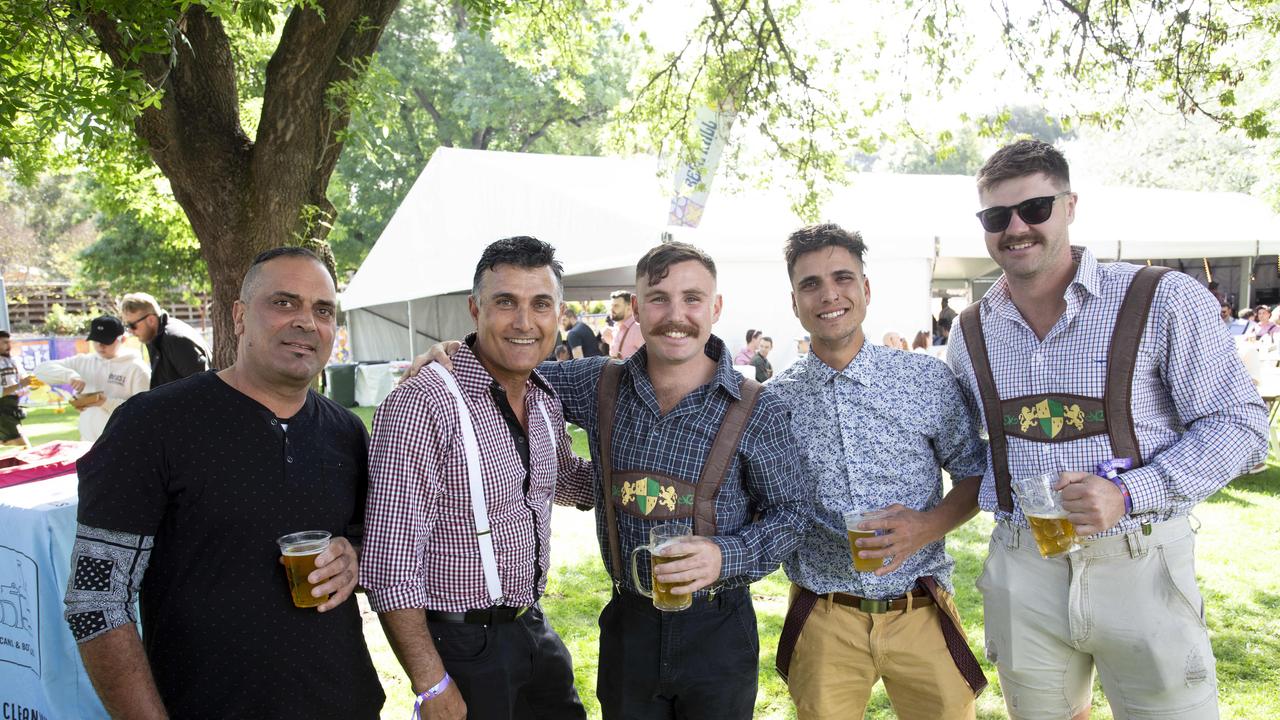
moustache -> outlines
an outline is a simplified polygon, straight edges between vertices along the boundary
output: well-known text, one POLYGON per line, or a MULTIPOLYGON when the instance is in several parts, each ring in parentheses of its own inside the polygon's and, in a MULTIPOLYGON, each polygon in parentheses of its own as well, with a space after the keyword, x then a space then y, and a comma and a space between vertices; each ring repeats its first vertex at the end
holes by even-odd
POLYGON ((675 322, 670 322, 658 326, 654 331, 654 335, 663 335, 672 332, 682 333, 695 337, 698 333, 698 329, 696 326, 675 322))

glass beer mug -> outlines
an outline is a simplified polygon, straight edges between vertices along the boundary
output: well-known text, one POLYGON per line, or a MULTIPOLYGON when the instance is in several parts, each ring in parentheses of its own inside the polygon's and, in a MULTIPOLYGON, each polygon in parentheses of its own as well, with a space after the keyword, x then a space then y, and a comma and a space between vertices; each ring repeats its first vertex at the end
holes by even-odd
POLYGON ((1046 558, 1059 558, 1082 548, 1074 526, 1067 518, 1067 512, 1063 509, 1060 492, 1053 489, 1058 480, 1058 473, 1051 472, 1012 482, 1012 486, 1020 508, 1027 519, 1041 555, 1046 558))
POLYGON ((662 611, 678 611, 690 608, 692 601, 692 594, 674 594, 670 591, 673 585, 659 581, 656 576, 656 569, 662 565, 686 558, 689 554, 663 556, 658 554, 665 548, 693 535, 690 527, 676 523, 666 523, 653 526, 650 530, 650 544, 635 548, 631 554, 631 568, 634 584, 638 592, 652 599, 654 607, 662 611), (651 556, 651 566, 652 591, 645 589, 641 581, 637 564, 637 554, 641 551, 648 551, 651 556))

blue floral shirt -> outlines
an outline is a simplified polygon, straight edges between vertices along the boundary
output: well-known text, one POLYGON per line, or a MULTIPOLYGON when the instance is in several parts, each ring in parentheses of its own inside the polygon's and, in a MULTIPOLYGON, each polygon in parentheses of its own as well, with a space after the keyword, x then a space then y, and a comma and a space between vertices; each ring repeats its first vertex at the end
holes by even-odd
POLYGON ((802 453, 807 477, 816 478, 816 493, 808 507, 811 523, 798 549, 783 565, 791 581, 817 593, 843 592, 870 598, 898 597, 913 587, 919 577, 931 575, 950 592, 953 564, 941 540, 924 547, 895 571, 882 577, 854 571, 843 516, 846 511, 878 509, 897 503, 921 511, 935 507, 943 497, 941 469, 945 468, 954 479, 981 476, 986 466, 985 445, 952 373, 945 364, 927 355, 896 350, 866 343, 846 368, 837 372, 810 352, 766 385, 766 393, 782 399, 791 409, 791 426, 802 453))

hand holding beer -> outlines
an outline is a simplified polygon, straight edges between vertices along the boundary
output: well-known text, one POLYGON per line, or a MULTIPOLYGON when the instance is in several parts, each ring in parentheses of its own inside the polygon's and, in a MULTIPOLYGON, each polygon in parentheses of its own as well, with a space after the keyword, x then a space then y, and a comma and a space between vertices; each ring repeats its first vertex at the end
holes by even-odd
POLYGON ((1092 473, 1078 472, 1065 472, 1060 474, 1058 483, 1055 487, 1061 494, 1063 508, 1068 514, 1068 518, 1080 536, 1089 536, 1111 529, 1125 514, 1124 497, 1120 490, 1112 481, 1092 473))
POLYGON ((909 558, 925 546, 944 537, 946 530, 939 523, 935 514, 915 510, 896 503, 878 511, 876 517, 864 516, 861 523, 863 530, 856 539, 851 536, 851 551, 865 555, 865 560, 855 555, 855 568, 864 571, 856 565, 861 562, 875 561, 877 566, 871 569, 878 576, 884 576, 896 570, 909 558), (884 559, 889 560, 887 565, 879 566, 884 559), (873 531, 869 536, 865 531, 873 531))
POLYGON ((861 551, 865 550, 869 551, 873 548, 860 544, 873 541, 881 533, 874 528, 867 526, 870 522, 884 518, 884 512, 879 510, 857 512, 849 512, 844 514, 844 518, 854 570, 858 572, 874 572, 882 568, 884 564, 882 553, 877 553, 873 556, 862 557, 861 551))
POLYGON ((281 563, 285 567, 294 604, 300 608, 314 607, 320 612, 325 612, 340 605, 348 599, 356 587, 358 576, 358 566, 355 550, 346 538, 330 538, 329 533, 322 531, 308 531, 283 536, 277 540, 282 552, 281 563))
POLYGON ((1059 558, 1082 548, 1078 538, 1078 530, 1069 519, 1069 514, 1063 505, 1063 498, 1058 489, 1062 484, 1058 473, 1050 472, 1012 482, 1019 506, 1027 520, 1042 557, 1047 558, 1059 558))

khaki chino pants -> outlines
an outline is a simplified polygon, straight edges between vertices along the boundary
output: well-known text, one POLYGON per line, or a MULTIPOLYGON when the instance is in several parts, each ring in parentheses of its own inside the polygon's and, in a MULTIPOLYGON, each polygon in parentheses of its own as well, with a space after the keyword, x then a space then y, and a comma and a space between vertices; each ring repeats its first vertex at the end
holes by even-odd
MULTIPOLYGON (((975 717, 974 695, 957 668, 947 648, 940 626, 939 608, 933 604, 885 613, 869 613, 820 598, 809 616, 796 643, 788 673, 788 688, 797 708, 798 720, 845 720, 862 717, 875 682, 881 678, 899 720, 970 720, 975 717)), ((939 587, 938 595, 953 618, 959 616, 949 595, 939 587)), ((793 602, 799 590, 793 584, 790 598, 793 602)))

